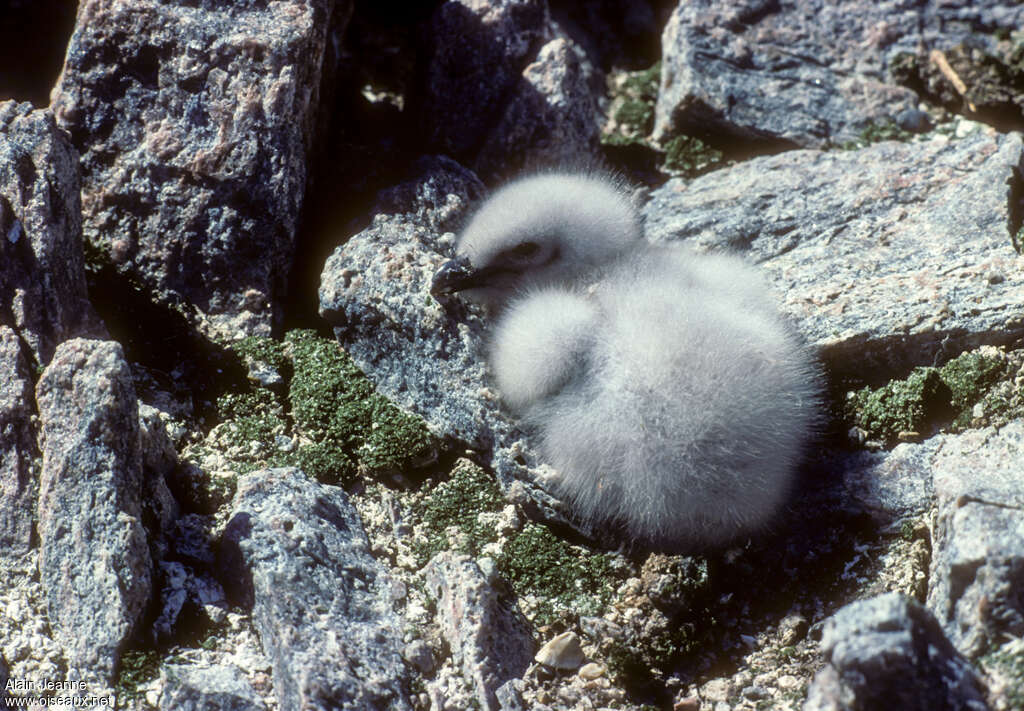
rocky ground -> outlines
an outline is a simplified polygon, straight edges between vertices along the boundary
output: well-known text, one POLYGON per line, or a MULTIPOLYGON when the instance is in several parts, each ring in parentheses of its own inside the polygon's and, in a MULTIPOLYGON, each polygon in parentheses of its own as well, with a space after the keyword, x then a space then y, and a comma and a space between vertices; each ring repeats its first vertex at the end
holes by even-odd
POLYGON ((131 709, 865 709, 1024 709, 1024 144, 1024 5, 1014 2, 867 2, 831 0, 570 3, 565 0, 452 0, 408 7, 348 0, 194 2, 82 0, 75 20, 41 21, 41 3, 9 2, 0 58, 23 68, 0 76, 0 107, 0 680, 0 698, 101 697, 131 709), (428 284, 474 204, 508 175, 544 165, 605 166, 635 185, 648 240, 735 251, 758 263, 774 284, 786 315, 817 352, 829 381, 828 411, 789 506, 763 534, 688 556, 640 549, 583 526, 543 486, 550 471, 501 404, 485 368, 486 323, 474 306, 431 298, 428 284))

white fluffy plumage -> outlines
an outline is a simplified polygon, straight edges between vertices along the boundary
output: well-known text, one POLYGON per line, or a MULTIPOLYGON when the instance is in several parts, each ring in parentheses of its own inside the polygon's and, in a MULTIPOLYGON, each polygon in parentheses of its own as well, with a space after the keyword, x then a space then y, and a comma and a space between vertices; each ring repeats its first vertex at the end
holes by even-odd
POLYGON ((622 189, 606 178, 571 174, 543 174, 511 183, 486 201, 459 237, 458 259, 444 266, 435 279, 437 293, 469 289, 492 306, 498 318, 491 348, 491 366, 504 402, 537 432, 542 454, 559 473, 552 486, 590 524, 619 525, 641 543, 685 550, 720 543, 764 527, 787 499, 802 449, 817 420, 821 382, 812 357, 780 317, 773 296, 758 271, 733 255, 698 255, 680 246, 655 246, 642 241, 636 211, 622 189))

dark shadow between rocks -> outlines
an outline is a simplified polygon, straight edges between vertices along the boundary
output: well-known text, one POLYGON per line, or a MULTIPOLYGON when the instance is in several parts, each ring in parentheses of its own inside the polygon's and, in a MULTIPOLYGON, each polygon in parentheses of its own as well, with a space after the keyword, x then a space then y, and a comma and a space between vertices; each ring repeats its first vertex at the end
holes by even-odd
MULTIPOLYGON (((202 335, 180 311, 154 302, 142 288, 108 265, 98 264, 94 260, 86 269, 87 287, 91 302, 105 323, 112 339, 121 343, 127 360, 135 367, 142 366, 157 388, 190 406, 193 415, 200 420, 213 413, 213 404, 221 391, 243 386, 246 382, 246 370, 235 354, 202 335)), ((139 398, 145 401, 152 394, 136 378, 139 398)))
POLYGON ((7 0, 0 4, 0 59, 0 100, 11 99, 30 102, 37 107, 44 107, 50 104, 50 93, 61 71, 68 42, 75 25, 77 3, 66 0, 7 0))
POLYGON ((965 329, 925 332, 914 334, 896 334, 880 337, 868 333, 821 349, 820 358, 831 375, 833 391, 837 393, 867 385, 873 388, 880 387, 894 378, 904 377, 914 368, 920 366, 940 367, 956 356, 984 345, 1001 346, 1014 349, 1024 346, 1024 320, 1015 328, 973 334, 965 329))

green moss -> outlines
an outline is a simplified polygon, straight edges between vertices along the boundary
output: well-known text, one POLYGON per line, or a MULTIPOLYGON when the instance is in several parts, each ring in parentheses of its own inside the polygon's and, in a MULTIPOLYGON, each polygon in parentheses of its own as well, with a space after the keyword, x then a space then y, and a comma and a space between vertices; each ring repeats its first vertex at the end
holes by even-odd
POLYGON ((358 462, 345 448, 331 441, 321 441, 301 444, 293 453, 278 455, 272 462, 272 466, 297 466, 310 476, 324 483, 346 485, 354 480, 358 472, 358 462))
POLYGON ((665 170, 692 175, 724 161, 723 153, 709 146, 697 138, 686 136, 677 136, 665 144, 665 170))
POLYGON ((917 368, 907 379, 893 381, 881 388, 875 390, 865 388, 853 394, 847 404, 855 422, 873 438, 893 444, 901 432, 914 432, 923 433, 948 411, 951 396, 949 387, 944 383, 935 368, 917 368))
POLYGON ((591 552, 571 545, 551 533, 547 527, 529 522, 505 547, 497 565, 518 595, 533 594, 542 600, 534 619, 539 624, 549 624, 557 619, 561 611, 569 610, 576 614, 590 616, 601 615, 614 597, 619 578, 615 571, 612 554, 591 552))
POLYGON ((410 466, 417 466, 436 459, 436 441, 426 428, 423 420, 401 410, 385 398, 375 394, 368 403, 371 409, 371 425, 358 452, 361 463, 373 474, 396 473, 410 466))
MULTIPOLYGON (((240 390, 220 395, 215 403, 219 424, 213 433, 214 440, 189 453, 201 465, 201 459, 214 450, 240 475, 266 466, 298 466, 308 474, 326 483, 348 485, 361 472, 369 475, 394 474, 436 459, 437 443, 422 419, 403 411, 380 394, 351 359, 334 341, 317 336, 313 331, 291 331, 283 343, 264 338, 246 338, 232 346, 246 361, 264 363, 290 376, 286 394, 251 384, 240 390)), ((210 496, 219 500, 224 492, 210 492, 210 496)))
POLYGON ((864 127, 861 131, 858 139, 841 144, 841 148, 845 150, 853 150, 886 140, 907 141, 915 135, 903 129, 891 120, 883 122, 873 122, 864 127))
POLYGON ((293 375, 287 395, 296 431, 314 443, 301 446, 296 453, 297 464, 312 467, 320 478, 346 484, 359 468, 370 474, 396 473, 436 458, 437 443, 423 420, 403 411, 377 392, 351 359, 335 342, 318 336, 311 331, 292 331, 286 337, 287 353, 293 363, 293 375))
POLYGON ((969 410, 971 406, 980 400, 987 390, 1005 374, 1006 365, 1003 359, 986 356, 977 352, 969 352, 950 361, 939 370, 939 375, 951 390, 951 404, 958 410, 969 410))
POLYGON ((1024 711, 1024 647, 1018 643, 1012 642, 980 658, 981 663, 990 676, 998 677, 1000 685, 1005 691, 1005 707, 1017 711, 1024 711))
POLYGON ((287 361, 282 343, 270 338, 255 336, 250 336, 233 344, 231 348, 248 362, 255 362, 264 363, 278 370, 282 369, 287 361))
POLYGON ((505 502, 500 490, 495 482, 480 468, 469 463, 455 468, 450 479, 435 486, 419 511, 424 539, 414 544, 414 549, 421 567, 434 555, 451 547, 445 532, 452 526, 466 535, 462 538, 464 546, 456 550, 478 557, 484 545, 497 541, 497 533, 479 522, 479 513, 500 511, 505 502))
POLYGON ((156 679, 162 659, 158 651, 154 649, 132 649, 124 652, 121 657, 117 677, 114 683, 116 697, 121 701, 129 699, 139 699, 144 696, 139 687, 156 679))
POLYGON ((979 350, 960 355, 939 368, 917 368, 905 380, 896 380, 879 389, 865 388, 853 394, 847 401, 847 414, 874 439, 893 443, 900 431, 922 432, 943 427, 956 431, 972 426, 974 405, 981 404, 988 424, 1003 422, 1013 417, 1021 408, 1016 397, 1008 398, 1006 388, 995 387, 1010 377, 1006 358, 1002 354, 992 355, 979 350))
POLYGON ((335 442, 353 449, 360 444, 360 434, 368 430, 371 423, 369 401, 374 392, 373 387, 347 354, 335 342, 317 336, 313 331, 300 330, 288 333, 285 340, 289 347, 287 352, 293 363, 294 372, 288 394, 292 417, 298 430, 313 439, 321 440, 329 436, 335 442))
POLYGON ((623 83, 624 91, 630 95, 653 102, 657 100, 661 71, 661 62, 658 61, 646 70, 631 72, 623 83))
POLYGON ((223 394, 217 399, 216 408, 219 417, 223 423, 223 441, 231 447, 228 453, 237 466, 238 473, 247 473, 266 465, 267 461, 275 452, 275 437, 287 431, 287 423, 283 409, 272 393, 265 390, 254 389, 247 392, 223 394))
POLYGON ((660 62, 646 70, 628 73, 615 89, 610 106, 611 116, 615 124, 615 130, 605 135, 602 139, 603 144, 617 146, 637 144, 646 145, 648 136, 653 128, 654 110, 657 99, 660 74, 660 62))
POLYGON ((622 102, 615 111, 614 117, 617 122, 628 127, 634 131, 646 135, 650 130, 653 124, 654 108, 651 104, 641 101, 629 99, 622 102))
MULTIPOLYGON (((620 577, 614 570, 612 554, 591 552, 560 539, 541 524, 529 522, 506 540, 496 562, 499 571, 521 598, 529 595, 539 601, 533 615, 536 624, 549 624, 567 611, 583 615, 600 615, 613 597, 620 577)), ((484 547, 499 540, 499 534, 483 514, 496 514, 506 506, 507 502, 493 479, 477 466, 468 463, 455 468, 450 479, 437 485, 418 508, 421 536, 413 547, 419 564, 424 565, 434 554, 451 549, 477 557, 482 555, 484 547), (455 529, 459 534, 453 543, 448 536, 449 529, 455 529)))

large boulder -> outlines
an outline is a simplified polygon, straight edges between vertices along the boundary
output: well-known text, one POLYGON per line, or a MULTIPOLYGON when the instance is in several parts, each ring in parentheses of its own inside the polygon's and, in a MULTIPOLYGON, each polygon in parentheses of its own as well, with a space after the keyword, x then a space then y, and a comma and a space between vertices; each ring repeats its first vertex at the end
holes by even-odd
POLYGON ((34 537, 33 510, 35 506, 38 474, 35 464, 39 459, 32 422, 32 385, 20 350, 21 343, 12 329, 0 324, 0 371, 4 374, 0 381, 0 555, 22 555, 30 550, 34 537))
POLYGON ((99 334, 98 321, 87 300, 82 239, 82 226, 78 155, 48 110, 35 110, 29 103, 0 102, 0 324, 12 327, 25 344, 34 366, 41 367, 49 361, 57 344, 73 336, 99 334))
POLYGON ((823 147, 856 140, 869 130, 907 124, 907 116, 916 112, 917 95, 891 78, 892 64, 902 56, 916 54, 921 46, 942 51, 965 41, 994 43, 995 30, 1016 30, 1024 21, 1024 11, 1018 3, 996 0, 967 3, 954 3, 931 0, 921 3, 806 0, 791 2, 699 0, 679 3, 663 32, 663 65, 653 135, 662 142, 676 135, 709 132, 771 146, 823 147))
POLYGON ((252 610, 252 618, 267 657, 271 660, 276 693, 281 709, 379 709, 383 711, 407 711, 412 708, 406 693, 406 673, 400 657, 401 620, 392 608, 398 597, 394 582, 372 555, 359 516, 342 489, 317 483, 296 468, 257 471, 240 480, 222 543, 224 569, 236 584, 232 590, 236 602, 252 610))
POLYGON ((674 178, 656 191, 644 209, 646 235, 652 242, 685 241, 702 250, 733 250, 761 264, 781 297, 782 306, 830 367, 833 377, 853 376, 872 381, 905 373, 912 366, 933 364, 982 344, 1013 345, 1024 337, 1024 257, 1014 249, 1020 223, 1019 189, 1024 157, 1020 134, 998 135, 981 129, 958 141, 939 136, 924 142, 885 142, 854 151, 801 150, 747 161, 688 181, 674 178))
POLYGON ((66 648, 72 678, 111 682, 126 641, 134 632, 148 604, 152 586, 152 567, 140 497, 143 481, 137 402, 132 380, 119 343, 72 338, 59 346, 35 388, 41 429, 42 469, 38 507, 40 579, 46 594, 48 614, 55 636, 66 648))
POLYGON ((889 707, 908 711, 957 710, 983 711, 988 708, 981 693, 980 679, 970 665, 952 646, 931 614, 922 606, 895 593, 887 593, 877 597, 852 603, 843 608, 826 622, 821 647, 828 663, 816 676, 809 689, 803 711, 846 711, 889 707))
POLYGON ((168 3, 155 0, 89 0, 81 4, 63 72, 54 91, 52 105, 59 124, 69 131, 82 159, 82 207, 86 242, 128 279, 145 287, 162 301, 195 316, 205 333, 229 338, 268 331, 280 312, 306 187, 307 164, 320 114, 322 78, 330 75, 329 36, 344 30, 352 3, 327 0, 274 2, 168 3))

